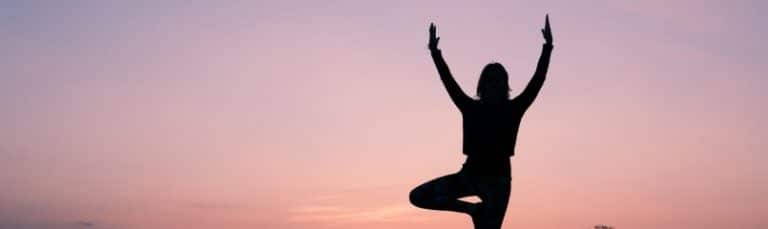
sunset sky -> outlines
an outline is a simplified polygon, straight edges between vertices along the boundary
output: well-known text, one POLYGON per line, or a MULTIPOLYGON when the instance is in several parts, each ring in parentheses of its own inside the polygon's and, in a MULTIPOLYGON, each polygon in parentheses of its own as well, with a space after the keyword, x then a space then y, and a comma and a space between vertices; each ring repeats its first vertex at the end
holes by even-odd
POLYGON ((539 96, 523 120, 512 165, 512 193, 503 228, 588 229, 597 224, 614 225, 617 229, 672 228, 709 229, 733 228, 768 229, 768 89, 768 1, 651 0, 635 1, 192 1, 40 1, 0 0, 0 229, 256 229, 371 229, 472 228, 469 216, 454 213, 427 211, 409 205, 409 189, 429 179, 458 171, 464 158, 461 152, 461 117, 442 87, 427 48, 429 22, 436 22, 445 59, 466 93, 473 95, 481 68, 489 62, 500 61, 508 70, 513 96, 520 92, 532 75, 543 41, 540 33, 546 12, 550 14, 555 46, 547 80, 539 96))

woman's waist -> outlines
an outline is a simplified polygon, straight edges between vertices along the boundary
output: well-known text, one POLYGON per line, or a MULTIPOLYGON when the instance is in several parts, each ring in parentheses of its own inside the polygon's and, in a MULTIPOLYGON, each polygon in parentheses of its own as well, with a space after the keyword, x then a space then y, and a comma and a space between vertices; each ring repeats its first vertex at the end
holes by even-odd
POLYGON ((478 175, 501 176, 511 176, 511 164, 509 156, 497 157, 475 156, 468 156, 465 161, 462 167, 462 172, 478 175))
POLYGON ((490 158, 497 159, 503 157, 509 157, 514 155, 515 143, 495 144, 482 144, 472 143, 468 141, 465 141, 462 148, 463 153, 469 157, 475 157, 490 158))
POLYGON ((510 163, 510 157, 506 155, 502 154, 503 155, 486 155, 468 154, 465 160, 465 164, 469 164, 492 165, 509 165, 510 163))

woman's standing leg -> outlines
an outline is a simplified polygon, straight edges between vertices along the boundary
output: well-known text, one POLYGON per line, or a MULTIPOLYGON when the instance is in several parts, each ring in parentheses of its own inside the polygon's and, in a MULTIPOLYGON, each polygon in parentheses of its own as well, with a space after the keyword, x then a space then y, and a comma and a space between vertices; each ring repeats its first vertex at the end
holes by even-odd
POLYGON ((482 202, 478 204, 478 209, 475 214, 472 214, 472 219, 476 229, 500 229, 502 225, 508 204, 511 187, 511 179, 507 177, 480 177, 472 179, 478 194, 482 202))
POLYGON ((415 188, 411 191, 409 197, 412 204, 418 207, 427 209, 436 210, 452 211, 456 212, 467 213, 473 212, 475 208, 475 204, 457 199, 459 198, 472 195, 474 191, 463 175, 457 174, 452 174, 434 179, 415 188))

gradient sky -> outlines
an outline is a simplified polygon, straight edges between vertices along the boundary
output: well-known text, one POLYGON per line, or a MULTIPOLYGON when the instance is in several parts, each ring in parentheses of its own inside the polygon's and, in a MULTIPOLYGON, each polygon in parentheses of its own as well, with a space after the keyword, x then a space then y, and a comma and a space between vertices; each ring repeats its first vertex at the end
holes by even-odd
POLYGON ((491 61, 501 62, 508 70, 514 95, 531 77, 543 40, 539 31, 548 12, 551 16, 555 47, 547 82, 522 123, 513 164, 513 189, 504 228, 590 228, 597 223, 623 228, 768 228, 768 166, 768 127, 766 102, 768 81, 768 3, 764 1, 491 1, 272 1, 5 1, 0 4, 0 229, 134 228, 139 229, 275 228, 296 229, 471 228, 469 217, 453 213, 425 211, 408 205, 408 190, 431 178, 458 171, 462 162, 460 117, 440 83, 426 47, 429 21, 437 24, 443 52, 454 76, 468 94, 473 94, 481 67, 491 61))

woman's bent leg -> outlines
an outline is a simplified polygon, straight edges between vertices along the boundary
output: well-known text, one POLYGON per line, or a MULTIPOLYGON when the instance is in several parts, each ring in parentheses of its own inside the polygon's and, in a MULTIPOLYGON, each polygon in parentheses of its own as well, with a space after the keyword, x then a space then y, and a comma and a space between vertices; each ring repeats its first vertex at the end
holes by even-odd
POLYGON ((411 191, 409 196, 412 204, 418 207, 428 209, 450 211, 465 213, 470 213, 475 208, 475 204, 460 200, 458 198, 472 195, 472 188, 460 174, 451 174, 431 180, 415 188, 411 191))

